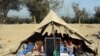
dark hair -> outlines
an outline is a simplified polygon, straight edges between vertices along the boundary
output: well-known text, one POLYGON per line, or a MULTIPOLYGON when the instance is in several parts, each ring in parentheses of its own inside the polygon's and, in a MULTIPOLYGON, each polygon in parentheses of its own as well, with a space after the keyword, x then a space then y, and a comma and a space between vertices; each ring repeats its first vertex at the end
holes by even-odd
POLYGON ((82 42, 78 42, 78 45, 82 45, 82 42))

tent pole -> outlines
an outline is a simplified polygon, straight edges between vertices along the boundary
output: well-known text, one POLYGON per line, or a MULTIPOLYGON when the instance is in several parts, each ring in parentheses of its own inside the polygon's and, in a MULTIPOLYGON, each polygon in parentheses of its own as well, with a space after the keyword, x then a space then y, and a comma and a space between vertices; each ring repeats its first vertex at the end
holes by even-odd
POLYGON ((51 22, 52 27, 52 31, 54 43, 54 50, 55 48, 55 33, 54 26, 54 22, 51 22))
POLYGON ((54 26, 54 22, 50 22, 52 23, 52 29, 53 39, 55 37, 55 33, 54 26))

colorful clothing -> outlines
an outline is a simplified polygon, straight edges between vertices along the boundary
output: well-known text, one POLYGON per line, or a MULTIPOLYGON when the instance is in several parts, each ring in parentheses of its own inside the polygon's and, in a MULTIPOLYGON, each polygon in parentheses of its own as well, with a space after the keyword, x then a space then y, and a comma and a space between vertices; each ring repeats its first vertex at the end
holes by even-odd
POLYGON ((27 53, 32 51, 32 50, 34 47, 32 43, 29 43, 27 46, 27 53))
POLYGON ((64 45, 62 44, 60 44, 60 53, 64 53, 64 45))
POLYGON ((60 53, 56 48, 53 53, 53 56, 60 56, 60 53))

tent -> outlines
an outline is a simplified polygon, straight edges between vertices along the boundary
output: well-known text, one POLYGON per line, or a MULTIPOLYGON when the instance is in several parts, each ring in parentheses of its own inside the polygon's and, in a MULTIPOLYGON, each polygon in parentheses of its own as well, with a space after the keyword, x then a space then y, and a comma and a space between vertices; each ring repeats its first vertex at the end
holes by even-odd
MULTIPOLYGON (((46 33, 47 31, 49 34, 52 33, 54 34, 56 29, 57 31, 58 29, 58 32, 62 33, 66 33, 73 38, 77 39, 84 40, 86 44, 91 45, 92 43, 88 40, 81 34, 78 32, 80 31, 78 31, 75 29, 74 29, 67 24, 63 19, 58 16, 57 15, 53 10, 50 10, 50 12, 48 14, 42 21, 39 25, 37 25, 35 29, 37 29, 33 32, 41 32, 42 34, 42 35, 46 33)), ((27 36, 25 39, 24 37, 24 40, 28 38, 27 36)), ((30 35, 30 34, 29 33, 29 35, 30 35)), ((19 45, 19 44, 18 43, 18 45, 19 45)))
POLYGON ((38 26, 36 31, 38 31, 39 30, 39 32, 41 31, 42 34, 44 34, 45 32, 48 32, 49 34, 52 33, 54 35, 55 32, 57 30, 58 32, 60 32, 60 33, 66 33, 69 34, 72 38, 75 38, 75 39, 81 39, 81 40, 85 40, 86 43, 91 44, 91 42, 89 41, 81 34, 76 29, 71 28, 62 18, 59 17, 53 10, 50 10, 50 12, 48 13, 48 15, 42 20, 42 22, 39 24, 39 26, 38 26), (39 30, 40 29, 40 30, 39 30))

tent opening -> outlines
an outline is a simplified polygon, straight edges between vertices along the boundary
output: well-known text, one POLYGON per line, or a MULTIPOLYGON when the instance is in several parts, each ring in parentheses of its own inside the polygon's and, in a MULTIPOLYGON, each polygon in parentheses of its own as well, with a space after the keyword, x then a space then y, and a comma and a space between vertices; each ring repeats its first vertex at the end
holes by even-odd
MULTIPOLYGON (((72 40, 72 43, 76 46, 78 46, 81 42, 82 46, 82 50, 84 54, 85 52, 85 55, 89 55, 86 53, 91 53, 95 55, 95 53, 87 46, 86 45, 84 41, 85 40, 81 40, 72 38, 67 34, 57 33, 56 31, 55 36, 55 38, 61 38, 61 41, 64 42, 64 40, 69 41, 67 40, 72 40)), ((48 37, 53 37, 53 36, 52 32, 49 36, 47 31, 43 36, 42 33, 36 32, 34 34, 30 36, 27 40, 21 42, 20 45, 16 51, 17 54, 18 52, 21 48, 24 48, 20 46, 24 45, 22 44, 24 43, 28 44, 29 42, 33 43, 31 44, 35 46, 35 42, 38 41, 40 41, 40 39, 43 43, 43 49, 45 49, 45 38, 48 37)), ((76 51, 75 48, 73 53, 75 54, 76 51)), ((33 48, 32 49, 33 51, 33 48)), ((45 52, 45 51, 44 50, 44 52, 45 52)))

